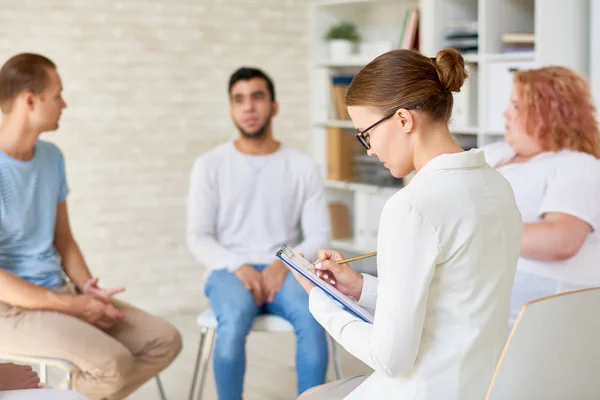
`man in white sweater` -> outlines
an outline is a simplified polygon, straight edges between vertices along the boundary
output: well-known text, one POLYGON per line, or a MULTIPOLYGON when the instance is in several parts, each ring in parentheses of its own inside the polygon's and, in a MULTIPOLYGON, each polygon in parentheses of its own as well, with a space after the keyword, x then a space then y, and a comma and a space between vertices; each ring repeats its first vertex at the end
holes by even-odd
POLYGON ((187 240, 191 252, 199 263, 211 271, 204 289, 219 322, 214 352, 214 373, 220 400, 241 400, 245 367, 245 341, 255 316, 260 313, 276 314, 291 322, 297 335, 296 367, 298 375, 298 395, 311 387, 324 383, 328 359, 328 351, 325 332, 308 311, 308 296, 274 253, 285 243, 307 257, 315 257, 318 249, 326 246, 330 235, 329 220, 324 197, 324 187, 317 166, 308 156, 274 140, 271 121, 278 111, 273 82, 262 71, 252 68, 240 68, 229 78, 230 114, 239 132, 237 140, 223 144, 199 157, 192 168, 188 201, 187 240))

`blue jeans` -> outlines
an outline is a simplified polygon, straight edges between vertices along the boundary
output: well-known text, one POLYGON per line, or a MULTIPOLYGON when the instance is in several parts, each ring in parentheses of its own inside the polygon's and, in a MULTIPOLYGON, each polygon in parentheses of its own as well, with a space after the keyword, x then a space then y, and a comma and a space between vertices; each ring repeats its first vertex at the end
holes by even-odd
MULTIPOLYGON (((313 317, 308 308, 308 296, 290 272, 286 275, 281 290, 275 295, 273 303, 267 303, 261 307, 257 306, 251 294, 235 275, 224 269, 212 272, 205 286, 205 292, 216 315, 218 324, 213 355, 213 366, 219 400, 240 400, 242 396, 243 382, 246 364, 245 349, 246 338, 252 325, 254 317, 260 313, 273 314, 288 320, 294 327, 297 341, 296 354, 297 390, 299 394, 310 388, 325 383, 328 360, 328 347, 324 329, 313 317)), ((255 270, 262 271, 266 265, 254 265, 255 270)))

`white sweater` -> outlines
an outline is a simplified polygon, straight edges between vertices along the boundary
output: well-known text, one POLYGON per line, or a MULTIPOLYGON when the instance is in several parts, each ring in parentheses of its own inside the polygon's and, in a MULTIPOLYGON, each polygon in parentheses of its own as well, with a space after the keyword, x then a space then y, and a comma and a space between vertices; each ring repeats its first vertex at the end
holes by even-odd
POLYGON ((270 264, 276 259, 275 254, 283 244, 288 244, 309 258, 315 259, 317 250, 326 246, 330 236, 330 224, 324 196, 324 187, 317 166, 307 155, 282 144, 278 151, 267 155, 247 155, 238 151, 232 142, 228 142, 199 157, 193 167, 188 195, 187 242, 191 252, 198 262, 210 269, 227 269, 232 272, 245 264, 270 264))
POLYGON ((338 307, 321 289, 313 288, 310 294, 310 309, 314 316, 345 349, 374 369, 374 373, 349 395, 346 399, 411 400, 483 400, 506 339, 511 289, 520 249, 522 222, 510 185, 502 175, 486 164, 481 149, 463 153, 442 155, 433 159, 418 172, 408 185, 389 199, 382 212, 379 229, 377 264, 378 278, 366 275, 359 304, 375 310, 374 324, 365 323, 338 307))

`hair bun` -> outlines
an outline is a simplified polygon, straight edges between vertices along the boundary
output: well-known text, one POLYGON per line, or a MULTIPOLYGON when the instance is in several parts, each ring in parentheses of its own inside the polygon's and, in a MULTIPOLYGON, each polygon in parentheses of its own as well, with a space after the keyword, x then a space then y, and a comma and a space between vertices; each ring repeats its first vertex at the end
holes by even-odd
POLYGON ((461 54, 456 49, 450 48, 445 48, 437 52, 435 60, 435 64, 439 79, 445 89, 454 92, 459 92, 465 80, 468 76, 465 66, 464 60, 461 54))

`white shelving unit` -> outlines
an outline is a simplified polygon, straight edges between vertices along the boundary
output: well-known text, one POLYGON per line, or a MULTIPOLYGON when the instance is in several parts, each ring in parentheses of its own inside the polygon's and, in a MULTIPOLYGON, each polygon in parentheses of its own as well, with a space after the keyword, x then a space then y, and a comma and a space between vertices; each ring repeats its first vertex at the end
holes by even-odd
MULTIPOLYGON (((455 116, 462 112, 467 116, 451 123, 451 129, 459 141, 465 145, 480 147, 502 138, 504 128, 503 113, 509 99, 514 70, 549 65, 563 65, 571 68, 587 77, 590 63, 590 0, 453 0, 311 0, 309 4, 311 152, 321 168, 323 176, 327 179, 327 128, 332 127, 345 128, 349 134, 354 134, 352 121, 332 120, 332 108, 330 90, 332 74, 353 74, 373 59, 375 55, 354 55, 346 60, 330 61, 323 35, 332 24, 341 21, 352 21, 357 25, 364 41, 387 41, 396 49, 402 33, 406 9, 419 8, 419 49, 424 54, 433 58, 444 45, 444 26, 451 21, 478 21, 478 53, 464 55, 470 76, 460 95, 464 97, 455 101, 455 116), (535 33, 535 50, 527 53, 503 53, 501 36, 505 33, 535 33)), ((354 236, 332 241, 331 246, 350 253, 374 251, 376 229, 384 199, 392 195, 399 188, 386 188, 367 183, 357 183, 326 180, 328 202, 343 202, 348 207, 354 236)))
POLYGON ((600 2, 590 2, 590 49, 590 77, 592 93, 597 108, 600 108, 600 2))

